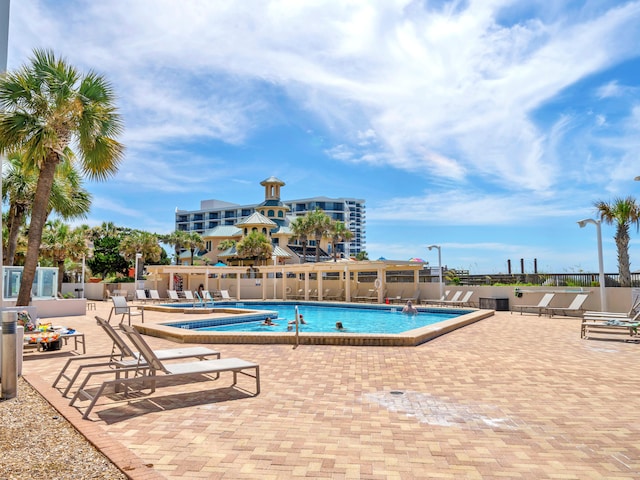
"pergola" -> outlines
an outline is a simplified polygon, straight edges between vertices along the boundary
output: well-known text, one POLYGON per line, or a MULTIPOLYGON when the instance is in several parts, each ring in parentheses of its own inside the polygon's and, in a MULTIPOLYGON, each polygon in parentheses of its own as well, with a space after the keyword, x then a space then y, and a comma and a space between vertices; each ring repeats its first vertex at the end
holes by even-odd
POLYGON ((235 297, 239 300, 247 297, 243 295, 243 279, 250 278, 256 280, 255 286, 261 287, 263 300, 269 298, 269 288, 277 289, 278 284, 282 293, 282 297, 285 301, 293 283, 297 287, 300 281, 304 282, 304 299, 309 301, 309 291, 313 288, 317 289, 318 301, 323 299, 325 277, 329 275, 335 279, 337 274, 340 288, 344 289, 346 302, 351 300, 353 282, 358 282, 359 275, 366 273, 368 278, 375 274, 374 284, 378 303, 383 303, 387 285, 386 286, 387 271, 413 271, 413 287, 417 290, 419 283, 419 273, 424 267, 422 263, 403 261, 380 260, 372 261, 344 261, 314 263, 248 266, 210 266, 148 265, 148 281, 152 282, 155 290, 162 284, 169 289, 176 289, 176 279, 182 279, 187 282, 182 288, 194 291, 201 282, 206 290, 218 290, 227 289, 229 285, 234 285, 235 297), (266 281, 272 278, 272 282, 266 281))

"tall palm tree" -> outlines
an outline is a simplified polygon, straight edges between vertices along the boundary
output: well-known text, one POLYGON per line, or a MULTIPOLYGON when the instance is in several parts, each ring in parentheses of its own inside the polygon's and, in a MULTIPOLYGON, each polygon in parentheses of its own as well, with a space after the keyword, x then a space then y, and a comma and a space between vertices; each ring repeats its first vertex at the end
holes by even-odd
POLYGON ((353 237, 353 233, 346 227, 345 222, 339 221, 332 222, 329 235, 331 240, 334 262, 338 261, 337 260, 337 251, 336 247, 338 243, 351 240, 353 237))
POLYGON ((200 234, 194 231, 190 231, 192 232, 187 232, 186 241, 185 247, 189 249, 191 254, 190 259, 190 263, 193 267, 194 263, 194 255, 196 249, 201 250, 205 248, 205 243, 200 234))
POLYGON ((61 291, 64 278, 66 259, 77 260, 86 249, 85 240, 85 227, 81 227, 73 229, 59 219, 55 219, 46 223, 42 236, 41 248, 42 256, 51 260, 53 264, 58 267, 58 281, 57 292, 61 291))
POLYGON ((631 287, 630 261, 628 252, 629 236, 629 226, 634 223, 637 229, 640 225, 640 207, 634 198, 630 196, 625 198, 616 198, 613 202, 609 203, 602 201, 598 201, 594 203, 601 220, 608 225, 616 224, 616 232, 614 237, 618 254, 618 263, 620 279, 620 285, 623 287, 631 287))
POLYGON ((183 249, 185 249, 188 243, 189 232, 181 230, 177 230, 162 237, 161 240, 168 245, 173 246, 175 254, 175 259, 176 265, 179 264, 179 256, 183 249))
POLYGON ((121 255, 128 261, 137 261, 137 254, 141 255, 140 263, 138 266, 138 273, 142 272, 144 264, 150 262, 156 262, 160 261, 162 248, 159 244, 159 240, 157 236, 149 232, 141 231, 135 231, 131 234, 126 236, 120 243, 121 255))
POLYGON ((38 179, 30 221, 27 252, 21 284, 16 305, 28 305, 37 266, 42 235, 48 212, 48 207, 56 169, 69 145, 73 142, 76 146, 78 161, 83 172, 91 179, 104 179, 115 173, 125 148, 115 139, 122 129, 120 118, 116 111, 111 85, 102 76, 92 71, 83 75, 63 59, 57 58, 51 50, 35 50, 30 63, 16 71, 7 73, 0 78, 0 153, 6 154, 15 150, 23 150, 28 165, 38 170, 38 179))
MULTIPOLYGON (((37 171, 28 168, 25 164, 24 154, 17 152, 12 152, 8 157, 7 167, 3 171, 3 201, 9 200, 9 236, 8 247, 5 253, 5 265, 14 265, 18 236, 25 224, 25 220, 30 213, 34 200, 37 182, 37 171)), ((72 155, 70 149, 56 169, 51 195, 49 201, 47 218, 53 210, 64 220, 79 218, 85 218, 91 203, 91 194, 83 186, 83 178, 74 167, 72 163, 72 155)))
POLYGON ((303 253, 302 258, 302 263, 306 263, 306 254, 308 242, 309 237, 311 233, 310 226, 307 215, 300 217, 296 217, 290 224, 290 228, 293 234, 291 239, 298 241, 302 246, 303 253))
POLYGON ((7 161, 3 167, 2 190, 2 200, 9 203, 7 223, 8 233, 6 249, 4 251, 4 264, 9 266, 14 265, 15 254, 17 247, 18 237, 32 204, 37 182, 37 176, 23 168, 22 155, 18 152, 13 152, 8 155, 7 161))
POLYGON ((320 260, 320 245, 323 238, 328 236, 331 228, 331 219, 321 208, 317 208, 311 212, 307 212, 307 215, 311 233, 315 239, 316 247, 316 256, 315 261, 317 264, 320 260))

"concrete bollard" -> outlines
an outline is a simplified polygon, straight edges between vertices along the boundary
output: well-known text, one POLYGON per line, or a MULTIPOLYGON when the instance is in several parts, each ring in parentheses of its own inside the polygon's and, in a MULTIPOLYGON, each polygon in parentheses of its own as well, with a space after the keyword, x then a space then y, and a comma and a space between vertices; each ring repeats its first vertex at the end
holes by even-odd
POLYGON ((1 398, 6 399, 16 398, 17 393, 17 362, 16 339, 17 316, 16 312, 4 311, 2 314, 2 358, 1 381, 1 398))

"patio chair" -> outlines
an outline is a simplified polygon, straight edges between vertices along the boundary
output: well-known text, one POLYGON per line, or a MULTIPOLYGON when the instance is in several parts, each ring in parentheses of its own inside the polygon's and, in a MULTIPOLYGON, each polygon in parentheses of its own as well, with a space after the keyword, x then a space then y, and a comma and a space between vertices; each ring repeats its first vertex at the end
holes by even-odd
POLYGON ((161 298, 159 294, 158 290, 149 290, 149 295, 151 300, 155 302, 162 302, 164 299, 161 298))
POLYGON ((113 391, 120 394, 120 387, 124 387, 124 398, 135 386, 137 394, 146 389, 149 389, 149 393, 155 392, 157 384, 163 381, 179 379, 186 383, 185 377, 194 376, 200 381, 203 375, 216 374, 212 379, 218 379, 221 372, 233 372, 233 379, 232 388, 237 385, 238 373, 255 379, 256 384, 254 397, 260 393, 259 367, 257 363, 250 362, 237 358, 230 358, 192 362, 164 364, 142 337, 133 327, 123 325, 123 330, 131 342, 140 351, 140 362, 135 366, 122 368, 118 372, 128 374, 125 378, 120 377, 102 382, 95 392, 85 388, 94 376, 108 374, 114 371, 92 371, 85 378, 70 403, 71 407, 80 398, 91 400, 83 415, 83 419, 88 419, 93 408, 100 397, 113 391), (130 372, 133 376, 128 376, 130 372))
POLYGON ((194 295, 192 294, 194 293, 189 290, 186 290, 183 292, 185 296, 186 301, 187 300, 194 301, 195 299, 194 295))
POLYGON ((208 290, 204 290, 203 293, 203 299, 205 303, 214 303, 214 299, 211 294, 208 290))
POLYGON ((421 291, 418 287, 414 292, 412 296, 406 297, 401 297, 402 302, 412 301, 412 303, 417 304, 419 301, 421 295, 421 291))
MULTIPOLYGON (((54 389, 63 378, 69 382, 62 395, 65 398, 84 369, 103 367, 121 368, 138 364, 141 354, 133 351, 125 341, 109 323, 97 315, 96 322, 105 332, 112 341, 112 349, 110 354, 97 355, 86 357, 73 357, 68 360, 52 385, 54 389), (67 374, 67 370, 78 361, 85 361, 102 360, 96 363, 83 363, 78 367, 73 375, 67 374)), ((206 347, 185 347, 173 349, 155 350, 155 354, 162 360, 173 360, 191 358, 196 358, 200 360, 206 360, 210 357, 220 358, 220 352, 206 347)))
POLYGON ((144 322, 144 306, 129 306, 125 297, 123 296, 114 296, 110 298, 112 299, 113 305, 108 318, 107 321, 110 322, 112 315, 122 315, 120 325, 122 325, 124 321, 125 317, 127 317, 129 326, 131 323, 131 316, 140 316, 143 324, 144 322))
POLYGON ((448 300, 444 300, 436 302, 440 305, 455 305, 459 300, 462 294, 461 290, 454 292, 453 296, 448 300))
POLYGON ((136 289, 135 292, 135 299, 144 303, 146 303, 148 299, 146 295, 146 294, 145 290, 141 289, 136 289))
POLYGON ((569 316, 570 313, 575 313, 582 314, 584 310, 582 306, 590 294, 577 294, 576 296, 568 307, 548 307, 543 309, 543 313, 547 314, 551 317, 555 315, 562 315, 569 316))
POLYGON ((471 307, 472 305, 471 298, 474 292, 472 291, 467 291, 462 297, 461 299, 452 303, 453 306, 457 306, 461 307, 463 306, 467 306, 471 307))
POLYGON ((529 313, 537 313, 540 317, 543 309, 548 307, 551 301, 555 295, 554 293, 545 293, 537 305, 515 305, 512 310, 511 313, 514 311, 520 311, 521 315, 527 310, 533 310, 533 312, 526 312, 529 313))
POLYGON ((173 302, 181 302, 183 299, 180 298, 177 291, 175 290, 167 290, 167 292, 169 296, 169 300, 173 302))
POLYGON ((230 296, 228 290, 220 290, 220 295, 221 293, 222 300, 228 301, 229 300, 236 300, 236 298, 230 296))
POLYGON ((421 304, 439 304, 446 300, 450 292, 450 290, 446 290, 439 299, 426 299, 422 300, 421 304))
POLYGON ((342 288, 336 293, 332 293, 331 289, 329 293, 324 298, 327 300, 342 300, 344 296, 344 288, 342 288))

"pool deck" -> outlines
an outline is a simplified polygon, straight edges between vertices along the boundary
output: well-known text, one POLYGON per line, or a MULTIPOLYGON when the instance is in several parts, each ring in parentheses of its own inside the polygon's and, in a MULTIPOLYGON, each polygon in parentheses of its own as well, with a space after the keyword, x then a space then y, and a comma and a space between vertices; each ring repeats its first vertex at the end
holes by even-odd
MULTIPOLYGON (((494 315, 412 348, 319 345, 241 344, 212 345, 226 357, 237 357, 260 363, 261 392, 257 397, 230 387, 232 377, 224 374, 216 381, 178 383, 159 388, 154 395, 116 403, 105 396, 93 410, 93 421, 82 420, 81 413, 50 386, 71 353, 71 343, 58 352, 26 352, 23 374, 67 419, 130 477, 137 480, 192 478, 215 479, 280 479, 303 478, 342 479, 475 479, 541 479, 615 479, 640 477, 640 386, 635 374, 640 345, 618 341, 580 339, 580 318, 551 318, 498 312, 494 315)), ((97 310, 85 316, 54 319, 54 323, 84 331, 89 354, 110 353, 111 344, 93 319, 93 315, 109 316, 110 304, 97 301, 97 310)), ((145 311, 145 326, 175 319, 175 314, 145 311)), ((163 338, 146 337, 153 348, 175 348, 176 344, 163 338)), ((251 389, 251 380, 241 380, 241 385, 251 389)))

